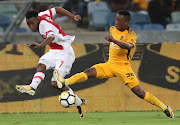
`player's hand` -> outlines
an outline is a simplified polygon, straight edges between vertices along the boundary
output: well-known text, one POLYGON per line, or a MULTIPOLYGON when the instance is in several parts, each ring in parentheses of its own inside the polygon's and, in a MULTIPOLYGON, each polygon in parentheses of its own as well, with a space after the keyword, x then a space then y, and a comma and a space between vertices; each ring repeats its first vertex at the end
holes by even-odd
POLYGON ((106 40, 110 42, 114 42, 114 40, 113 36, 109 35, 107 35, 105 36, 105 40, 106 40))
POLYGON ((31 46, 35 48, 40 48, 41 47, 40 44, 39 44, 35 42, 28 44, 28 46, 31 46))
POLYGON ((75 21, 80 21, 81 20, 81 16, 79 15, 75 15, 74 18, 75 21))

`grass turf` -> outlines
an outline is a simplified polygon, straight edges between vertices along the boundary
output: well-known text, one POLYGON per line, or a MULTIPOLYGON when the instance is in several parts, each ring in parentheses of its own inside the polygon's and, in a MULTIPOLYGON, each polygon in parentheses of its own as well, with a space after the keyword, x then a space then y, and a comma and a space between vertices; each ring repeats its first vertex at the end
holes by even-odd
POLYGON ((180 111, 178 111, 174 112, 175 116, 175 118, 174 119, 170 119, 166 117, 164 113, 159 111, 148 111, 146 112, 107 112, 103 113, 101 112, 87 113, 85 118, 84 119, 80 119, 78 113, 20 113, 4 114, 0 114, 0 125, 61 125, 59 124, 66 125, 118 125, 122 124, 127 125, 179 125, 180 123, 180 111))

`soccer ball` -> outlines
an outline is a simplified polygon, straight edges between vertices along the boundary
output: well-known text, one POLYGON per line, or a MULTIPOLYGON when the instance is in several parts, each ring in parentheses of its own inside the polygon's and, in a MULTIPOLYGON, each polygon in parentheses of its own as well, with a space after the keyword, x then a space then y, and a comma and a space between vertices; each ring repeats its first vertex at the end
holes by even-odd
POLYGON ((66 108, 72 107, 75 103, 76 101, 75 94, 74 93, 69 91, 64 91, 66 92, 62 92, 60 96, 59 94, 59 101, 60 105, 66 108))

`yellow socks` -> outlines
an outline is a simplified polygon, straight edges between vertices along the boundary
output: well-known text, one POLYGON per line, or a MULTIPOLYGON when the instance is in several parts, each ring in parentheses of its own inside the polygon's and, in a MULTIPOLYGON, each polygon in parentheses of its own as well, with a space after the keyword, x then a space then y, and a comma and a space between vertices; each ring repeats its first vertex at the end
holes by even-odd
POLYGON ((150 103, 154 105, 155 105, 160 108, 164 111, 167 109, 167 106, 165 105, 159 100, 154 96, 152 95, 148 92, 146 92, 144 99, 145 100, 150 103))
POLYGON ((72 76, 68 79, 65 79, 65 84, 66 86, 69 85, 82 82, 86 81, 88 79, 88 75, 87 77, 86 73, 82 72, 80 73, 78 73, 72 76))

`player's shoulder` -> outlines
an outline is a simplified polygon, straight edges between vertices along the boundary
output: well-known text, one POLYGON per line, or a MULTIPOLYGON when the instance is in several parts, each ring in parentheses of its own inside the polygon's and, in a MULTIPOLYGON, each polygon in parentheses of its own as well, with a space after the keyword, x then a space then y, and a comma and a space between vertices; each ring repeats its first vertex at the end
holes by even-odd
POLYGON ((128 33, 132 35, 136 36, 136 34, 132 28, 128 27, 128 33))
POLYGON ((116 26, 111 26, 109 30, 110 31, 117 29, 114 27, 116 26))
POLYGON ((110 33, 114 33, 118 31, 117 30, 115 26, 111 26, 109 30, 110 33))

